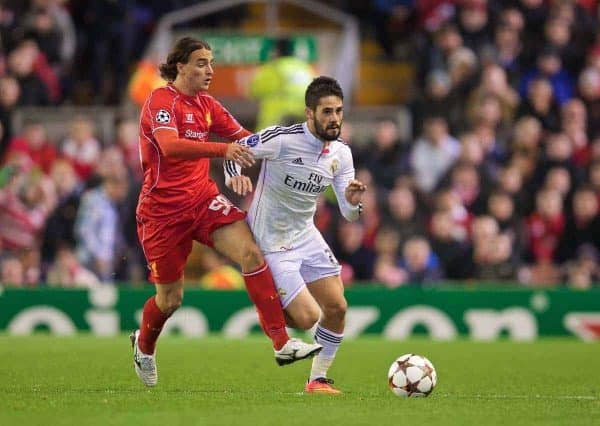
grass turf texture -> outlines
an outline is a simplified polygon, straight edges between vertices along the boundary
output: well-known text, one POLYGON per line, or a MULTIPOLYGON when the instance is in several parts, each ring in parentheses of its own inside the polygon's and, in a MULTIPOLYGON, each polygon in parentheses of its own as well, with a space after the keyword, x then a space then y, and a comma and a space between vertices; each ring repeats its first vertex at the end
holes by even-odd
POLYGON ((427 340, 387 341, 377 338, 363 338, 345 341, 330 374, 345 394, 338 396, 302 394, 303 384, 310 368, 310 360, 285 367, 277 367, 267 340, 259 336, 237 341, 213 337, 194 340, 180 337, 164 337, 159 344, 158 361, 159 385, 149 390, 138 381, 133 370, 128 337, 98 338, 85 335, 63 338, 40 335, 29 337, 0 336, 0 425, 242 425, 441 425, 600 425, 600 346, 567 339, 541 340, 535 343, 476 343, 463 340, 451 342, 432 342, 427 340), (387 369, 395 357, 408 352, 425 355, 435 364, 439 376, 438 386, 428 399, 400 399, 387 389, 387 369))

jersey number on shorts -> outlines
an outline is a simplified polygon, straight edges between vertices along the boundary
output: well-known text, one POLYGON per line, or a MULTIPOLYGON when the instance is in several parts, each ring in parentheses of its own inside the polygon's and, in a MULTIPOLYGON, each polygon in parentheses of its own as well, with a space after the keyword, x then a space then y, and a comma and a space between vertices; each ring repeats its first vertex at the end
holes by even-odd
POLYGON ((216 211, 222 210, 222 214, 226 216, 228 215, 234 205, 225 197, 222 195, 217 195, 211 202, 208 208, 211 210, 216 211))

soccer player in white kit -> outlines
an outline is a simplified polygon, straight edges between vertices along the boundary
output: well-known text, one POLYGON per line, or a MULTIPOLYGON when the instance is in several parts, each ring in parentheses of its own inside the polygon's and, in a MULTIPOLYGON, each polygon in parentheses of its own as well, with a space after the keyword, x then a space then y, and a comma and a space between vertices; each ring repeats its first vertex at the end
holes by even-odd
MULTIPOLYGON (((273 126, 237 141, 251 150, 255 157, 263 160, 247 220, 272 272, 289 326, 309 330, 317 323, 314 339, 324 348, 313 360, 309 379, 305 387, 306 392, 335 394, 340 393, 327 374, 342 340, 347 306, 340 274, 341 267, 314 223, 317 199, 329 185, 333 185, 341 213, 348 220, 353 221, 360 217, 362 206, 360 202, 366 186, 355 178, 351 149, 339 138, 343 117, 343 92, 335 79, 322 76, 312 80, 305 93, 305 107, 306 122, 287 127, 273 126)), ((252 183, 248 177, 242 175, 240 166, 230 160, 224 162, 226 184, 242 197, 252 190, 252 183)))

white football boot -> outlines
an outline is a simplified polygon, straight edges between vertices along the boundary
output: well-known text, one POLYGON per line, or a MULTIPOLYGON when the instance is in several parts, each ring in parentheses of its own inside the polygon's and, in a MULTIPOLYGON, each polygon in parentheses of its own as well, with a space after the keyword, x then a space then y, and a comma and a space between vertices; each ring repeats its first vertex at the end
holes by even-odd
POLYGON ((131 333, 130 338, 133 350, 133 358, 135 371, 137 375, 144 384, 149 387, 155 386, 158 380, 157 373, 157 369, 155 359, 155 355, 144 354, 140 349, 138 345, 138 341, 140 333, 139 329, 131 333))
POLYGON ((278 365, 283 366, 303 359, 310 358, 318 354, 323 349, 322 345, 315 343, 308 343, 296 338, 290 338, 280 350, 275 350, 275 359, 278 365))

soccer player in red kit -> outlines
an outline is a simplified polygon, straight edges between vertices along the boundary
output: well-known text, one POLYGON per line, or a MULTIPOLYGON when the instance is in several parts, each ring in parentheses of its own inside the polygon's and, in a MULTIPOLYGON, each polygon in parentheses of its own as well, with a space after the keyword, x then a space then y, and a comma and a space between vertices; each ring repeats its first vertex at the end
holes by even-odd
POLYGON ((210 45, 200 40, 187 37, 179 40, 160 69, 161 75, 169 84, 150 93, 142 109, 140 124, 140 153, 144 178, 136 212, 139 238, 150 270, 150 278, 155 283, 156 295, 148 299, 144 306, 141 326, 131 336, 136 374, 146 386, 153 386, 158 382, 155 355, 156 342, 165 322, 181 304, 183 295, 183 270, 194 240, 206 244, 241 266, 248 294, 256 307, 262 328, 273 342, 276 361, 282 365, 315 355, 322 349, 321 345, 305 343, 297 339, 290 339, 285 328, 285 318, 271 273, 244 219, 246 214, 223 196, 208 175, 210 158, 221 157, 235 161, 244 166, 251 166, 255 160, 249 150, 239 144, 208 142, 209 132, 232 141, 252 134, 242 127, 222 105, 207 93, 213 74, 213 59, 210 45))

